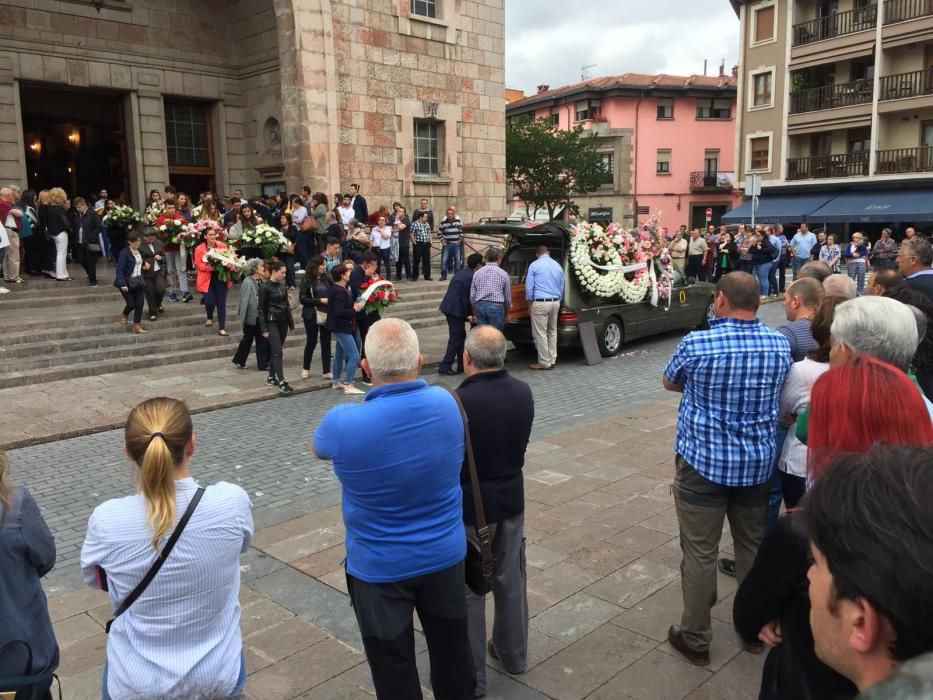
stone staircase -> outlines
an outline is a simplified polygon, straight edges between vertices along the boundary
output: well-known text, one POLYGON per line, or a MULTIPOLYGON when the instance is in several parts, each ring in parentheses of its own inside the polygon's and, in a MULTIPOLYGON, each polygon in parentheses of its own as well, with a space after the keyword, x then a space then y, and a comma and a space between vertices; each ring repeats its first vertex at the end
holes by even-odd
MULTIPOLYGON (((150 333, 136 336, 117 320, 124 301, 112 285, 113 266, 98 265, 98 276, 101 287, 87 288, 83 272, 77 266, 70 271, 75 278, 72 282, 32 279, 21 285, 5 285, 12 291, 0 297, 0 389, 29 386, 82 377, 88 377, 231 356, 240 337, 240 323, 236 316, 238 285, 230 290, 227 308, 227 338, 218 336, 217 329, 204 327, 205 314, 198 295, 188 305, 164 300, 165 312, 155 323, 143 318, 143 325, 150 333)), ((401 300, 391 310, 390 315, 406 319, 416 329, 422 341, 436 342, 447 334, 444 316, 436 309, 447 287, 443 282, 398 283, 401 300)), ((303 346, 304 336, 296 294, 292 297, 297 329, 288 338, 286 347, 303 346)))

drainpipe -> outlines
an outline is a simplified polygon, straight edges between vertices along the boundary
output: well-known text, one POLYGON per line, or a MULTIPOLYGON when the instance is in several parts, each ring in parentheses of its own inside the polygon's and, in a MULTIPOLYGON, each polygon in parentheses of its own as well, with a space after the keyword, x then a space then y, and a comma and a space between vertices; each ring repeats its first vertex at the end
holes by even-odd
POLYGON ((640 106, 643 100, 645 95, 644 91, 641 91, 636 107, 634 136, 633 141, 634 164, 633 195, 633 225, 637 226, 638 222, 638 190, 637 186, 638 180, 638 131, 640 106))

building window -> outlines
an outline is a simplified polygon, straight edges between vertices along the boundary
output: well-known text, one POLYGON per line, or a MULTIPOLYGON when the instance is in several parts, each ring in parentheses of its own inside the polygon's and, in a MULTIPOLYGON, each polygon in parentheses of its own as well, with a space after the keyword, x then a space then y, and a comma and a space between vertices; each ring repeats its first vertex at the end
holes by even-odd
POLYGON ((436 121, 416 119, 414 123, 414 140, 415 174, 422 175, 440 175, 440 123, 436 121))
POLYGON ((765 136, 751 138, 749 142, 750 160, 750 165, 749 169, 753 171, 766 171, 770 169, 770 137, 765 136))
POLYGON ((729 99, 721 99, 697 98, 697 104, 696 119, 719 119, 726 120, 731 118, 731 103, 729 99))
POLYGON ((668 149, 657 149, 656 166, 656 174, 671 174, 671 169, 670 171, 671 151, 668 149))
POLYGON ((411 14, 432 18, 437 18, 437 0, 411 0, 411 14))
POLYGON ((657 98, 657 120, 666 120, 673 119, 673 98, 657 98))
POLYGON ((706 174, 716 174, 719 170, 719 157, 720 153, 719 149, 706 149, 704 153, 704 170, 706 174))
POLYGON ((601 162, 603 175, 600 181, 601 184, 612 184, 614 181, 614 153, 608 152, 610 153, 598 153, 601 162))
POLYGON ((550 124, 554 126, 559 126, 559 110, 556 108, 554 108, 550 111, 548 119, 550 124))
POLYGON ((575 117, 576 121, 581 121, 594 118, 600 116, 600 100, 592 100, 577 101, 575 109, 576 116, 575 117))
POLYGON ((772 80, 773 74, 770 70, 766 72, 758 73, 752 75, 752 91, 753 107, 771 106, 773 104, 772 99, 772 80))
POLYGON ((753 43, 765 42, 774 39, 775 17, 775 7, 771 5, 754 10, 753 30, 754 34, 753 43))
POLYGON ((209 169, 211 165, 210 131, 208 109, 206 105, 195 103, 165 102, 165 118, 167 151, 169 167, 209 169))

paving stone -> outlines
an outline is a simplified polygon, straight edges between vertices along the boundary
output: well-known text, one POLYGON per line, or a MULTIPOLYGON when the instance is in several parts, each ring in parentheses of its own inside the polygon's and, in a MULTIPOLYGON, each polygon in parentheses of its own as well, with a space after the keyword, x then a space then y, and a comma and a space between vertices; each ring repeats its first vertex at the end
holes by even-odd
POLYGON ((345 533, 344 528, 342 524, 319 528, 265 547, 264 551, 269 555, 286 562, 290 562, 338 545, 344 541, 345 533))
POLYGON ((274 663, 312 645, 328 637, 327 633, 315 625, 299 617, 292 617, 254 633, 244 636, 244 645, 260 653, 274 663))
POLYGON ((61 678, 66 678, 78 674, 91 668, 102 664, 105 660, 107 636, 102 630, 99 634, 85 638, 61 649, 61 662, 57 672, 61 678))
POLYGON ((250 676, 246 689, 247 697, 265 700, 271 698, 290 698, 301 694, 350 668, 363 662, 363 656, 357 651, 330 637, 310 647, 299 652, 250 676))
POLYGON ((578 499, 566 502, 543 512, 546 517, 562 520, 568 523, 580 523, 601 510, 600 506, 596 504, 590 503, 578 499))
POLYGON ((367 692, 342 676, 333 678, 305 693, 297 696, 296 700, 371 700, 374 696, 374 691, 367 692))
POLYGON ((60 647, 64 647, 100 634, 104 627, 87 614, 81 614, 57 621, 53 625, 55 637, 60 647))
MULTIPOLYGON (((69 700, 99 700, 102 696, 102 685, 103 663, 93 666, 73 675, 64 677, 59 669, 58 674, 61 680, 62 695, 69 700)), ((53 697, 57 697, 56 689, 58 684, 53 683, 53 697)))
POLYGON ((606 539, 606 543, 634 552, 645 553, 671 541, 671 535, 637 525, 636 525, 606 539))
POLYGON ((653 650, 617 675, 589 696, 587 700, 656 700, 660 698, 667 700, 679 700, 711 677, 711 673, 684 660, 674 658, 657 650, 653 650))
POLYGON ((678 539, 674 539, 644 554, 645 559, 659 563, 674 569, 679 569, 683 556, 678 539))
POLYGON ((542 570, 560 562, 567 558, 567 554, 549 549, 541 545, 535 544, 526 544, 526 548, 525 552, 527 564, 542 570))
POLYGON ((758 700, 760 687, 762 667, 766 655, 752 655, 745 652, 741 652, 703 684, 687 696, 685 700, 758 700))
POLYGON ((317 578, 335 569, 341 564, 345 557, 345 546, 341 544, 291 562, 291 566, 313 577, 317 578))
POLYGON ((240 557, 241 583, 249 583, 257 579, 265 576, 274 571, 282 569, 286 566, 283 562, 254 548, 252 548, 245 554, 240 557))
POLYGON ((552 604, 556 603, 575 593, 599 578, 597 575, 567 562, 561 562, 528 579, 527 584, 528 591, 537 593, 547 600, 552 604))
POLYGON ((611 624, 607 624, 590 633, 529 671, 520 678, 522 682, 541 691, 551 697, 566 700, 577 700, 583 698, 628 666, 649 652, 655 646, 655 642, 639 635, 611 624))
POLYGON ((642 600, 613 619, 613 623, 644 636, 654 639, 659 642, 666 642, 668 630, 671 624, 679 624, 683 607, 683 598, 679 580, 662 588, 652 595, 642 600))
POLYGON ((640 557, 640 553, 613 546, 603 541, 580 548, 571 553, 567 560, 569 562, 594 573, 600 576, 606 576, 640 557))
POLYGON ((587 522, 575 525, 565 525, 562 529, 541 539, 538 543, 547 548, 569 554, 617 533, 622 529, 600 523, 592 522, 587 522))
POLYGON ((264 599, 253 603, 241 609, 240 625, 243 636, 248 635, 266 629, 294 616, 292 612, 272 601, 273 600, 264 599))
POLYGON ((49 598, 48 605, 50 618, 53 622, 86 612, 92 609, 108 603, 109 599, 107 593, 96 589, 84 588, 74 592, 65 594, 61 596, 49 598))
POLYGON ((612 604, 581 592, 568 597, 532 619, 529 625, 555 639, 569 644, 618 616, 622 609, 612 604))
POLYGON ((339 508, 329 508, 329 509, 288 520, 272 527, 267 527, 256 533, 252 544, 259 549, 264 550, 278 543, 320 528, 338 524, 342 522, 342 516, 339 508))
POLYGON ((672 581, 679 576, 679 572, 663 565, 644 559, 639 559, 585 588, 586 592, 623 607, 631 607, 672 581))
MULTIPOLYGON (((742 651, 741 641, 731 624, 726 624, 714 619, 712 623, 713 640, 710 646, 710 664, 706 668, 711 671, 717 671, 727 664, 733 658, 742 651)), ((680 654, 667 643, 659 645, 658 650, 673 656, 680 654)), ((677 617, 680 617, 681 606, 677 611, 677 617)))
POLYGON ((348 588, 345 569, 341 567, 323 575, 316 577, 318 580, 343 594, 348 595, 348 588))

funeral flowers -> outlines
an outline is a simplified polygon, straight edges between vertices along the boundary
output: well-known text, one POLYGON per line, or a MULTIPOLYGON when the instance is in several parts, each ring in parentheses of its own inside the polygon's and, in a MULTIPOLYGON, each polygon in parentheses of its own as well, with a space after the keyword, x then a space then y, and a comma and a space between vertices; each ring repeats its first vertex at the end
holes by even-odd
POLYGON ((117 205, 115 208, 107 212, 103 217, 102 221, 105 226, 114 227, 132 228, 143 221, 141 215, 129 206, 125 205, 117 205))
POLYGON ((210 264, 220 280, 225 282, 235 280, 242 276, 244 269, 245 261, 237 257, 232 250, 226 249, 210 248, 204 255, 202 259, 206 263, 210 264))
POLYGON ((377 276, 374 277, 360 285, 361 293, 360 298, 365 304, 364 309, 365 313, 377 313, 381 316, 388 307, 398 301, 399 295, 392 283, 377 276))
POLYGON ((239 247, 245 247, 258 248, 260 252, 260 257, 264 259, 272 257, 279 253, 285 247, 289 245, 289 240, 278 230, 266 224, 262 223, 253 228, 248 228, 243 231, 242 236, 239 240, 239 247))

